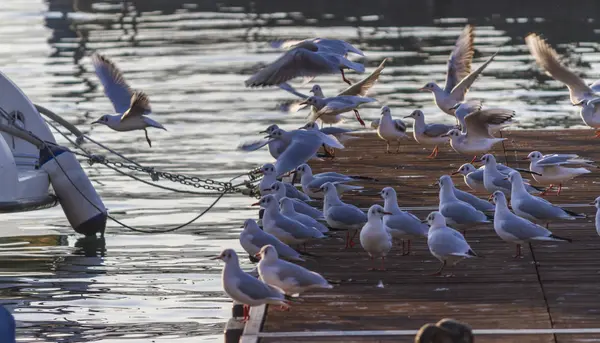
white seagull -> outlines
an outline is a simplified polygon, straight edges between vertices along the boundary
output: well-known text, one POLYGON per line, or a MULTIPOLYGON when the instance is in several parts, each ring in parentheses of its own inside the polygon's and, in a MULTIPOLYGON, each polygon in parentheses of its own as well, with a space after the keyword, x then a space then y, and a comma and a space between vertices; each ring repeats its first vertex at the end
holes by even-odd
POLYGON ((569 90, 570 98, 571 103, 576 106, 581 106, 580 115, 584 123, 590 127, 596 129, 596 137, 600 137, 600 107, 600 79, 588 86, 583 79, 561 64, 560 57, 554 49, 537 34, 531 33, 525 39, 526 43, 529 48, 531 54, 539 66, 554 79, 566 85, 569 90))
MULTIPOLYGON (((505 174, 498 169, 498 165, 494 156, 490 154, 485 154, 481 159, 485 166, 483 173, 483 180, 485 188, 489 194, 491 194, 496 191, 501 191, 508 197, 510 197, 512 187, 510 181, 508 181, 505 174)), ((535 194, 540 194, 541 190, 529 184, 525 184, 525 187, 528 193, 535 194)))
POLYGON ((133 91, 126 82, 121 72, 111 60, 101 54, 95 53, 92 56, 92 61, 97 75, 103 85, 105 94, 113 104, 116 114, 107 114, 102 116, 91 124, 103 124, 116 131, 123 131, 144 130, 146 139, 150 147, 152 146, 146 128, 151 127, 167 130, 166 128, 146 115, 151 113, 150 101, 147 95, 141 91, 133 91))
MULTIPOLYGON (((381 258, 381 266, 380 270, 385 270, 385 256, 388 254, 392 247, 392 236, 384 226, 383 221, 383 216, 392 214, 390 212, 386 212, 380 205, 372 205, 368 212, 368 222, 363 226, 359 236, 361 245, 368 254, 372 261, 376 258, 381 258)), ((376 270, 376 268, 372 268, 371 270, 376 270)))
MULTIPOLYGON (((260 173, 262 173, 263 177, 259 183, 258 187, 261 196, 265 195, 270 194, 273 183, 277 181, 276 177, 275 166, 272 164, 268 163, 263 165, 260 169, 260 173)), ((309 201, 312 199, 307 195, 300 191, 293 185, 289 183, 282 183, 286 190, 286 196, 291 198, 295 198, 304 201, 309 201)))
POLYGON ((468 258, 478 257, 467 242, 462 234, 446 225, 446 220, 441 213, 434 211, 429 214, 426 220, 430 225, 427 242, 430 251, 432 255, 442 262, 442 267, 432 275, 440 275, 443 270, 448 263, 456 264, 463 259, 468 258))
POLYGON ((471 64, 474 52, 473 41, 474 35, 472 26, 467 25, 459 37, 448 61, 448 68, 445 87, 443 89, 434 82, 427 83, 424 87, 420 88, 419 91, 427 91, 433 93, 435 103, 442 111, 450 115, 454 115, 453 107, 458 103, 463 101, 468 90, 474 82, 483 71, 492 61, 497 53, 493 54, 490 58, 477 69, 471 73, 471 64))
POLYGON ((499 237, 507 242, 516 243, 516 255, 513 257, 518 257, 522 256, 521 245, 527 242, 534 241, 563 241, 572 242, 567 238, 562 238, 552 234, 549 230, 526 219, 520 217, 512 213, 508 207, 505 195, 500 191, 495 191, 492 196, 496 205, 494 221, 494 229, 499 237))
POLYGON ((258 272, 261 280, 267 284, 281 290, 281 291, 290 296, 297 295, 311 289, 329 289, 334 288, 319 274, 290 262, 279 259, 277 250, 272 245, 264 245, 257 255, 261 259, 257 266, 258 272))
POLYGON ((239 240, 242 247, 251 257, 255 256, 263 246, 268 245, 274 246, 280 256, 286 259, 296 261, 304 261, 298 252, 272 235, 262 230, 253 219, 247 219, 244 223, 243 230, 240 234, 239 240))
POLYGON ((462 133, 467 134, 467 125, 465 121, 466 116, 474 112, 483 112, 478 117, 480 124, 485 126, 490 136, 498 132, 513 123, 513 119, 516 113, 512 110, 497 108, 482 110, 482 102, 475 100, 457 104, 453 108, 455 111, 455 115, 459 123, 462 133))
POLYGON ((352 239, 367 221, 367 215, 356 206, 342 202, 339 198, 335 187, 332 183, 328 182, 321 186, 321 189, 325 194, 323 206, 323 211, 327 224, 331 228, 347 230, 346 235, 346 241, 345 248, 352 248, 355 244, 352 239), (356 231, 350 237, 350 230, 356 231))
POLYGON ((386 141, 386 153, 390 153, 389 149, 390 145, 390 141, 394 141, 398 143, 396 153, 398 153, 400 148, 400 140, 406 138, 407 138, 406 131, 406 126, 404 122, 399 119, 393 120, 391 114, 390 108, 387 106, 383 106, 381 109, 381 115, 379 124, 377 129, 377 133, 380 138, 386 141))
POLYGON ((444 175, 439 179, 438 183, 440 187, 439 200, 439 211, 445 218, 448 224, 449 225, 464 229, 476 225, 490 222, 487 215, 481 211, 478 210, 469 203, 459 200, 454 193, 454 186, 450 176, 448 175, 444 175))
POLYGON ((448 138, 444 135, 456 127, 452 125, 433 123, 427 124, 425 121, 425 114, 420 110, 415 110, 408 116, 403 118, 410 118, 414 119, 413 134, 414 138, 419 144, 426 145, 433 145, 435 146, 428 158, 435 158, 438 154, 438 145, 448 142, 448 138))
POLYGON ((236 302, 244 305, 244 321, 249 320, 249 307, 270 304, 279 305, 285 307, 289 307, 282 292, 245 272, 240 268, 238 257, 233 249, 224 249, 221 254, 211 259, 216 260, 218 259, 226 262, 222 272, 222 285, 226 294, 236 302))
MULTIPOLYGON (((309 105, 315 108, 314 115, 309 116, 309 121, 317 121, 318 119, 331 117, 335 118, 339 115, 348 112, 353 111, 357 120, 362 126, 366 126, 357 109, 362 105, 368 103, 375 102, 376 99, 368 97, 352 96, 346 95, 324 98, 312 96, 301 102, 300 105, 309 105)), ((322 121, 329 121, 329 119, 322 119, 322 121)))
POLYGON ((247 87, 256 87, 275 86, 297 77, 308 77, 313 78, 319 75, 326 74, 333 74, 341 72, 342 78, 346 83, 351 84, 345 77, 343 69, 351 69, 363 74, 365 70, 364 65, 346 59, 345 55, 349 52, 355 53, 364 56, 362 52, 346 42, 341 40, 315 38, 301 41, 293 45, 286 45, 291 48, 279 58, 259 71, 244 82, 247 87))
POLYGON ((384 211, 392 214, 383 217, 384 226, 388 229, 393 238, 397 238, 402 240, 402 255, 405 256, 410 254, 411 250, 411 239, 427 237, 428 230, 428 226, 422 222, 419 218, 408 212, 402 211, 398 205, 396 191, 391 187, 384 187, 380 193, 380 194, 384 201, 384 211), (408 248, 405 252, 404 242, 405 238, 408 242, 408 248))
POLYGON ((559 220, 575 220, 579 218, 586 218, 585 215, 576 213, 555 205, 544 199, 533 196, 526 191, 521 175, 515 171, 509 174, 507 178, 512 184, 510 201, 513 211, 519 216, 536 223, 543 223, 547 225, 550 221, 559 220))
POLYGON ((361 186, 349 185, 345 183, 356 181, 355 179, 346 176, 326 175, 318 177, 313 177, 312 170, 307 164, 302 164, 296 168, 296 172, 301 176, 301 180, 302 190, 311 197, 318 199, 324 198, 324 195, 320 188, 324 183, 329 182, 335 185, 337 192, 340 197, 345 191, 359 190, 364 188, 361 186))
POLYGON ((532 151, 524 160, 530 160, 530 171, 534 172, 533 177, 538 183, 550 186, 541 194, 543 195, 552 189, 558 183, 557 195, 559 195, 562 188, 562 183, 584 174, 591 173, 588 169, 581 167, 575 168, 567 167, 581 165, 596 168, 598 168, 592 160, 585 159, 575 154, 557 154, 543 155, 538 151, 532 151))

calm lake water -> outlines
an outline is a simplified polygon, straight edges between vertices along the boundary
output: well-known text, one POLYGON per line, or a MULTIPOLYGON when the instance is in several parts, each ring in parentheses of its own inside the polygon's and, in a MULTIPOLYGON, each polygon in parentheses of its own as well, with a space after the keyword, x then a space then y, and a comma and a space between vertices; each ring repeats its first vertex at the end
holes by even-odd
MULTIPOLYGON (((235 150, 238 142, 274 123, 293 129, 303 124, 304 115, 277 112, 277 104, 293 98, 278 89, 248 90, 242 83, 251 73, 280 55, 267 44, 276 39, 319 37, 343 38, 355 44, 368 55, 363 61, 371 71, 385 57, 391 58, 372 94, 401 117, 420 107, 430 119, 452 121, 436 108, 429 95, 415 90, 433 79, 443 84, 447 55, 466 21, 477 24, 475 68, 499 48, 501 52, 478 81, 468 97, 483 99, 486 105, 516 109, 521 127, 575 127, 582 123, 566 96, 566 88, 542 75, 529 57, 522 38, 531 31, 542 32, 590 81, 599 76, 598 25, 587 17, 595 3, 590 0, 566 12, 550 0, 543 13, 537 8, 522 8, 523 13, 512 13, 512 6, 489 9, 473 3, 463 9, 448 5, 455 1, 425 1, 408 11, 404 1, 369 1, 368 7, 344 7, 345 1, 258 1, 248 5, 248 1, 138 1, 2 0, 0 7, 0 67, 32 100, 61 114, 91 136, 143 164, 165 170, 226 180, 271 160, 266 150, 246 154, 235 150), (133 88, 143 89, 150 95, 155 119, 164 124, 169 131, 150 130, 154 145, 149 149, 142 133, 119 133, 89 124, 101 115, 113 111, 87 57, 95 50, 113 58, 133 88)), ((72 232, 60 208, 1 216, 0 245, 0 302, 15 312, 21 342, 107 342, 122 343, 222 341, 221 331, 230 315, 231 303, 220 288, 220 264, 207 260, 226 246, 241 251, 237 238, 244 219, 257 216, 249 198, 228 195, 207 215, 194 224, 171 234, 135 234, 110 222, 105 245, 83 239, 72 232)), ((213 198, 166 192, 131 180, 98 165, 84 166, 111 213, 132 226, 162 229, 187 221, 205 208, 213 198)), ((328 95, 344 88, 338 75, 316 79, 328 95)), ((379 105, 365 108, 361 114, 367 120, 378 118, 379 105)), ((350 120, 344 126, 358 129, 358 123, 350 120)), ((245 267, 252 268, 249 260, 242 258, 245 267)))

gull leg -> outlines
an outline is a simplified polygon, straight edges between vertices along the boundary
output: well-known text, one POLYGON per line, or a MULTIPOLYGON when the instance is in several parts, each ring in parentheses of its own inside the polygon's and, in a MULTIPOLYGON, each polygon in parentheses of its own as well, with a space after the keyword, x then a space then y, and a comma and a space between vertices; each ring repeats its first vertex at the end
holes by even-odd
POLYGON ((517 258, 518 258, 523 256, 521 250, 521 246, 522 245, 518 244, 516 246, 516 255, 512 257, 517 258))
POLYGON ((446 261, 444 260, 441 267, 434 273, 429 275, 433 276, 440 276, 442 272, 446 265, 446 261))
POLYGON ((379 270, 384 271, 386 270, 385 265, 385 258, 383 255, 381 258, 381 269, 379 270))
POLYGON ((406 256, 410 254, 411 241, 409 238, 407 241, 407 249, 405 249, 404 244, 404 240, 403 243, 402 256, 406 256))
POLYGON ((557 193, 555 194, 558 196, 559 196, 562 188, 562 183, 560 183, 558 189, 557 193))
POLYGON ((371 267, 367 269, 370 271, 373 271, 377 269, 375 268, 374 264, 375 266, 374 258, 370 255, 369 254, 369 258, 371 262, 370 261, 371 267))
POLYGON ((249 306, 244 304, 243 307, 243 322, 247 322, 250 318, 249 314, 250 308, 249 306))
POLYGON ((390 146, 389 141, 386 141, 386 153, 390 153, 389 148, 390 146))
POLYGON ((438 146, 436 145, 433 150, 429 156, 427 156, 427 158, 431 158, 432 159, 436 157, 438 153, 438 146))
POLYGON ((398 146, 396 150, 396 153, 399 153, 400 151, 401 144, 399 139, 397 142, 398 142, 398 146))
POLYGON ((599 129, 595 131, 595 135, 594 138, 600 138, 600 129, 599 129))
POLYGON ((343 81, 350 85, 352 85, 352 83, 347 79, 346 78, 344 72, 344 70, 342 69, 340 69, 343 81))
POLYGON ((354 109, 353 111, 354 111, 356 118, 363 127, 365 127, 366 126, 359 113, 358 110, 354 109))
POLYGON ((147 130, 144 127, 145 137, 150 147, 152 147, 151 140, 149 139, 147 130))
POLYGON ((408 251, 407 255, 410 255, 411 253, 411 241, 409 238, 408 243, 408 251))
POLYGON ((360 230, 355 230, 354 233, 350 239, 349 243, 351 248, 355 245, 354 241, 353 241, 359 231, 360 230))
POLYGON ((545 196, 554 186, 553 184, 549 184, 551 185, 545 189, 540 195, 541 196, 545 196))
POLYGON ((350 239, 349 232, 350 231, 346 231, 345 245, 344 249, 348 249, 350 247, 349 244, 350 239))
POLYGON ((401 239, 401 255, 404 256, 405 247, 405 243, 404 239, 401 239))

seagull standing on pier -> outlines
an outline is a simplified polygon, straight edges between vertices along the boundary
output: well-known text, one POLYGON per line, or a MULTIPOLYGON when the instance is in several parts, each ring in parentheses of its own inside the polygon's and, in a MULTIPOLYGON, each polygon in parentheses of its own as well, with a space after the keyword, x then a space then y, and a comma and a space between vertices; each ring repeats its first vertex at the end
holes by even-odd
POLYGON ((221 260, 225 262, 225 266, 222 272, 222 285, 226 294, 236 302, 244 305, 244 321, 249 320, 249 307, 270 304, 280 305, 284 307, 289 307, 282 292, 245 272, 240 268, 238 256, 233 249, 225 249, 217 256, 210 259, 215 260, 221 260))
POLYGON ((127 84, 121 72, 114 63, 104 56, 97 53, 92 54, 92 61, 97 75, 103 85, 105 94, 113 104, 116 114, 108 114, 104 115, 91 124, 103 124, 116 131, 123 131, 144 130, 146 139, 150 147, 153 146, 148 136, 147 128, 152 127, 166 130, 166 128, 146 115, 151 113, 150 102, 148 97, 143 91, 133 91, 127 84))
MULTIPOLYGON (((385 270, 385 256, 388 254, 392 247, 392 236, 385 227, 383 223, 383 217, 386 215, 391 215, 391 212, 387 212, 379 205, 372 205, 368 212, 368 222, 363 226, 359 236, 361 245, 368 254, 372 261, 376 258, 381 258, 381 270, 385 270)), ((376 270, 376 268, 372 268, 369 270, 376 270)))
POLYGON ((579 165, 597 168, 593 161, 582 158, 575 154, 557 154, 543 155, 538 151, 532 151, 524 160, 530 160, 530 171, 537 173, 532 176, 538 183, 550 186, 541 194, 544 195, 553 188, 555 184, 558 184, 557 196, 561 194, 562 183, 584 174, 591 173, 588 169, 582 167, 572 168, 567 166, 575 166, 579 165))
POLYGON ((398 119, 394 120, 392 118, 390 108, 387 106, 383 106, 381 109, 381 115, 378 128, 377 129, 377 134, 381 139, 386 141, 386 153, 390 153, 389 149, 391 140, 399 143, 395 153, 398 153, 400 149, 400 139, 407 138, 406 131, 406 126, 403 121, 398 119))
POLYGON ((449 131, 456 127, 454 126, 445 124, 433 123, 426 123, 424 113, 420 110, 415 110, 408 116, 403 118, 410 118, 414 119, 413 134, 414 138, 419 144, 428 145, 433 145, 435 146, 428 158, 433 158, 437 157, 439 151, 438 149, 438 145, 448 142, 448 138, 444 135, 449 131))

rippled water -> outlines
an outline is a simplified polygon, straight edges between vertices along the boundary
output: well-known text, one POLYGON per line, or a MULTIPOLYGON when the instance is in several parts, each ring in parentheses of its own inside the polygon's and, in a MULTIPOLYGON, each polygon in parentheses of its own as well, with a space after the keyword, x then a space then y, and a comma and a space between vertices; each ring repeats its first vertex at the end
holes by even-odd
MULTIPOLYGON (((274 122, 293 129, 303 123, 303 116, 278 113, 277 104, 292 98, 284 92, 272 89, 246 90, 242 82, 254 71, 279 55, 266 44, 274 39, 325 36, 350 40, 367 53, 364 62, 372 69, 385 57, 392 58, 373 94, 397 115, 406 115, 415 108, 422 108, 429 118, 450 121, 434 107, 429 94, 415 92, 428 81, 443 82, 446 58, 467 18, 476 25, 476 66, 496 50, 502 50, 469 95, 484 100, 486 105, 515 108, 523 127, 569 127, 581 124, 562 86, 542 76, 527 54, 522 37, 532 30, 542 32, 569 57, 568 62, 591 78, 600 74, 596 23, 586 19, 591 1, 570 12, 572 17, 552 19, 562 13, 551 6, 539 14, 540 9, 524 8, 521 16, 501 7, 488 12, 474 4, 463 10, 430 0, 407 12, 404 1, 370 1, 368 7, 345 7, 341 1, 263 2, 231 1, 136 1, 123 4, 119 1, 3 0, 0 9, 0 68, 35 101, 60 113, 90 135, 143 164, 167 170, 225 180, 270 160, 265 151, 246 154, 235 151, 238 141, 274 122), (150 131, 155 146, 149 149, 141 133, 115 133, 104 127, 90 127, 91 122, 111 109, 87 57, 94 49, 111 57, 124 72, 129 84, 150 94, 155 117, 170 131, 150 131)), ((230 302, 220 290, 219 265, 206 259, 226 247, 240 249, 237 238, 243 219, 256 216, 246 197, 228 196, 200 221, 173 234, 137 234, 110 223, 105 243, 81 238, 71 232, 60 208, 2 216, 0 235, 0 302, 13 310, 19 323, 19 337, 26 342, 178 342, 220 341, 222 329, 230 313, 230 302)), ((137 183, 99 166, 84 166, 111 212, 131 225, 161 229, 189 220, 213 199, 171 193, 137 183)), ((344 87, 338 76, 317 78, 328 95, 344 87)), ((366 120, 378 117, 376 105, 361 111, 366 120)), ((358 127, 357 122, 349 121, 345 126, 358 127)))

